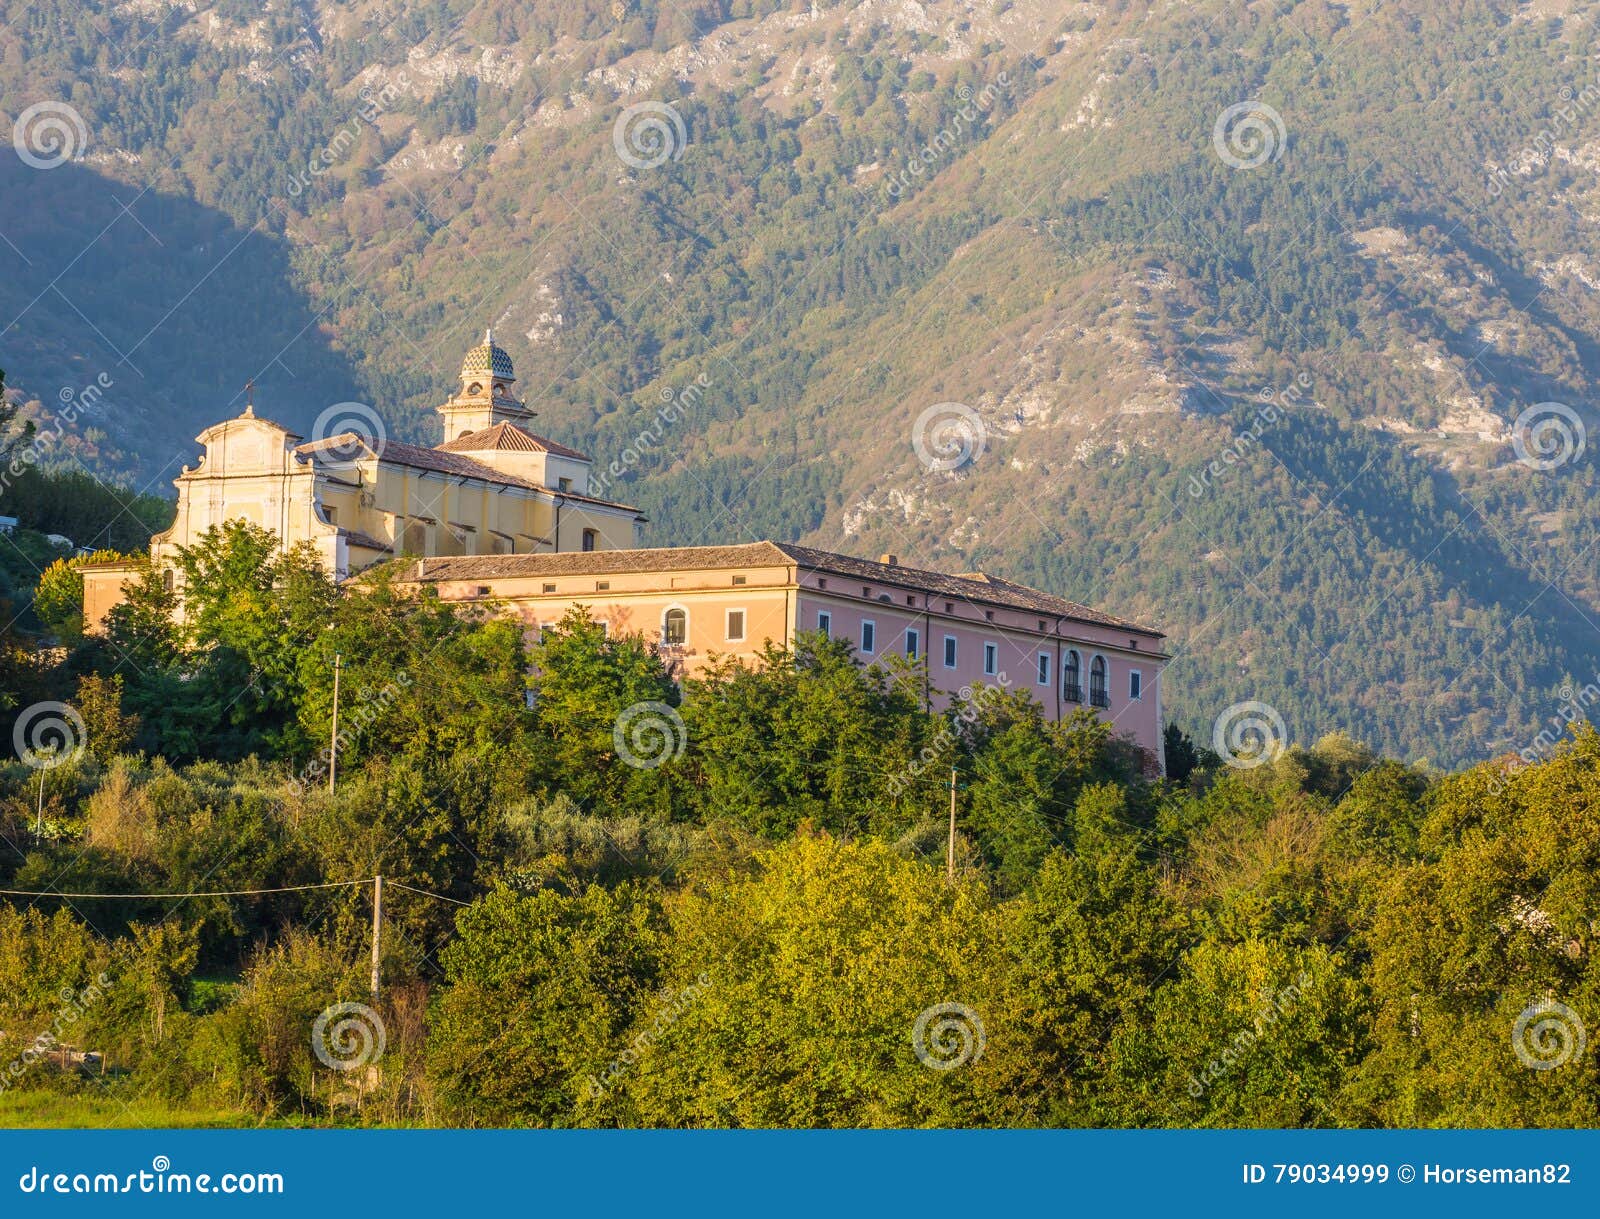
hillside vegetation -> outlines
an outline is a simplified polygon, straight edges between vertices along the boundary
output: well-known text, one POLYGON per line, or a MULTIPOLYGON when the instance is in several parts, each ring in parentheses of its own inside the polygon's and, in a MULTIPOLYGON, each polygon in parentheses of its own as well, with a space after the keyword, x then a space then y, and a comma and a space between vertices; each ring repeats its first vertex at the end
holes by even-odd
POLYGON ((428 438, 461 352, 492 322, 548 432, 609 462, 633 448, 611 490, 649 509, 653 544, 780 537, 937 567, 984 568, 1161 625, 1173 638, 1167 709, 1203 740, 1224 707, 1249 698, 1274 705, 1303 742, 1337 726, 1391 754, 1449 765, 1530 748, 1600 667, 1594 444, 1547 469, 1518 459, 1518 417, 1554 402, 1588 423, 1600 355, 1600 270, 1590 257, 1600 171, 1593 5, 1574 2, 1192 4, 935 1, 902 4, 628 0, 94 4, 11 0, 0 7, 0 110, 13 118, 39 100, 69 103, 84 121, 78 158, 46 171, 0 157, 0 343, 35 418, 105 373, 115 385, 75 426, 74 460, 165 489, 199 427, 237 409, 251 377, 264 413, 304 428, 335 401, 369 400, 408 438, 428 438), (918 416, 941 402, 963 402, 983 420, 983 450, 956 470, 929 470, 911 444, 918 416), (667 401, 702 386, 658 443, 634 446, 667 401), (665 150, 624 117, 650 103, 665 150), (1218 134, 1225 111, 1258 108, 1218 134))
POLYGON ((577 610, 530 648, 515 625, 372 582, 340 599, 303 554, 276 556, 270 536, 240 525, 185 552, 186 625, 173 628, 156 578, 42 681, 69 684, 78 719, 28 720, 29 753, 0 774, 0 999, 0 1121, 111 1124, 159 1113, 177 1120, 555 1126, 1594 1126, 1600 1065, 1581 1048, 1600 1008, 1593 930, 1600 915, 1600 736, 1582 724, 1541 762, 1429 775, 1335 735, 1306 748, 1216 756, 1171 733, 1162 780, 1088 712, 1051 724, 1026 694, 984 689, 941 715, 925 711, 916 667, 858 667, 845 644, 811 635, 749 667, 724 664, 679 687, 650 643, 608 633, 577 610), (373 877, 384 876, 380 995, 369 990, 373 877), (337 783, 331 769, 334 656, 343 656, 337 783), (950 774, 957 775, 955 837, 947 823, 950 774))

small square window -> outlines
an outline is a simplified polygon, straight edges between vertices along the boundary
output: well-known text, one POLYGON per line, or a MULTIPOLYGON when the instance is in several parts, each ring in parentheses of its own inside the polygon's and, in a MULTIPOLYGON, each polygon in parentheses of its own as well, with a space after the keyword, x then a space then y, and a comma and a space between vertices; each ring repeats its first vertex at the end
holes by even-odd
POLYGON ((728 641, 743 641, 745 637, 745 612, 741 610, 728 610, 726 620, 727 629, 726 636, 728 641))
POLYGON ((992 610, 985 610, 984 612, 985 620, 992 622, 994 617, 992 610))
POLYGON ((870 620, 864 620, 861 625, 861 637, 860 649, 863 654, 871 654, 875 652, 875 623, 870 620))
POLYGON ((820 589, 827 589, 827 578, 818 578, 817 583, 817 587, 820 589))
POLYGON ((908 629, 906 633, 906 655, 912 659, 918 659, 920 652, 920 633, 914 629, 908 629))
POLYGON ((944 664, 946 668, 953 669, 957 667, 957 637, 950 635, 946 635, 943 640, 944 664))
POLYGON ((1041 686, 1049 686, 1052 664, 1050 654, 1041 652, 1037 657, 1037 683, 1041 686))
POLYGON ((542 592, 546 594, 554 594, 557 590, 557 584, 547 582, 542 585, 542 592))
POLYGON ((481 597, 489 597, 492 593, 492 587, 480 585, 476 589, 476 596, 481 597))
POLYGON ((998 648, 995 643, 987 642, 983 646, 983 671, 986 676, 994 676, 997 672, 998 648))
POLYGON ((1131 650, 1138 650, 1139 646, 1139 640, 1130 637, 1129 644, 1131 650))
POLYGON ((1045 619, 1038 619, 1038 629, 1041 633, 1047 631, 1047 624, 1045 619))
POLYGON ((571 492, 571 479, 568 477, 562 477, 558 479, 558 490, 562 492, 571 492))
POLYGON ((947 600, 944 604, 944 611, 946 614, 950 614, 954 613, 954 603, 947 600))
POLYGON ((908 594, 906 597, 906 604, 909 606, 916 606, 916 599, 915 595, 908 594))
POLYGON ((831 613, 823 611, 818 613, 817 618, 817 630, 825 637, 831 638, 831 613))
POLYGON ((747 582, 747 577, 742 575, 736 575, 732 577, 732 584, 735 586, 744 586, 747 582))
POLYGON ((868 598, 872 596, 870 586, 862 586, 862 596, 868 598))
POLYGON ((606 591, 610 589, 610 585, 609 581, 597 581, 595 587, 597 591, 606 591))

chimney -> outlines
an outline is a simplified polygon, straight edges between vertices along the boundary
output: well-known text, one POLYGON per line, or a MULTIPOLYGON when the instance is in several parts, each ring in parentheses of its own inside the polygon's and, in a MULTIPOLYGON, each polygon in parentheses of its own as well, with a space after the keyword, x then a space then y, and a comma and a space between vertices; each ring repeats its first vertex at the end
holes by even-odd
POLYGON ((887 566, 897 566, 898 562, 898 556, 890 553, 885 553, 880 556, 880 563, 887 566))

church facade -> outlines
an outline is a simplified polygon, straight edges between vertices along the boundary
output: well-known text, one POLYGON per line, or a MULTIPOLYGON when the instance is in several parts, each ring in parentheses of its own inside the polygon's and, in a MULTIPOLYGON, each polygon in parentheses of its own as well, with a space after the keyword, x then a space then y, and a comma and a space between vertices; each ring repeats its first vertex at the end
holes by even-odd
MULTIPOLYGON (((256 415, 253 406, 197 436, 204 454, 176 478, 177 512, 172 526, 152 539, 151 557, 156 567, 178 581, 177 552, 227 520, 242 520, 274 531, 287 546, 309 543, 329 573, 341 580, 397 555, 432 556, 511 554, 637 547, 644 518, 637 508, 588 494, 591 458, 528 429, 534 413, 515 397, 513 361, 486 333, 485 342, 466 353, 457 389, 437 411, 443 422, 444 441, 430 449, 352 430, 308 441, 279 424, 256 415)), ((85 621, 100 623, 136 569, 114 564, 85 569, 85 621)))
MULTIPOLYGON (((774 541, 725 546, 642 548, 639 509, 589 494, 590 457, 529 430, 533 414, 515 395, 511 358, 487 336, 463 361, 458 390, 439 408, 445 438, 431 449, 349 431, 309 441, 247 410, 200 433, 204 456, 175 480, 179 498, 174 524, 150 543, 152 564, 175 582, 179 550, 226 521, 242 519, 273 531, 288 545, 309 543, 333 577, 343 581, 380 562, 403 558, 398 583, 461 605, 490 603, 537 634, 577 606, 616 634, 640 634, 657 645, 679 675, 693 675, 715 656, 755 657, 768 645, 787 646, 804 630, 847 640, 863 664, 898 656, 918 662, 929 707, 946 708, 989 686, 1026 690, 1056 720, 1085 707, 1146 750, 1154 769, 1162 759, 1161 673, 1167 658, 1159 630, 983 573, 947 574, 905 566, 890 554, 871 561, 774 541)), ((99 625, 137 569, 126 564, 84 567, 86 623, 99 625)))

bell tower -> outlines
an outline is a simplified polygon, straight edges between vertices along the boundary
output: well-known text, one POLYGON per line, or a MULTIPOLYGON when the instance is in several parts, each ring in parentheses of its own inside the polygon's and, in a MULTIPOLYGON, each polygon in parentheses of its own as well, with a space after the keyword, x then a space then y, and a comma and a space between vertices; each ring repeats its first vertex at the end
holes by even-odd
POLYGON ((512 387, 516 379, 513 364, 508 354, 493 341, 492 330, 486 330, 483 342, 467 353, 461 366, 458 391, 437 409, 444 422, 444 442, 448 443, 468 434, 485 430, 503 422, 518 424, 533 419, 536 413, 528 409, 515 397, 512 387))

